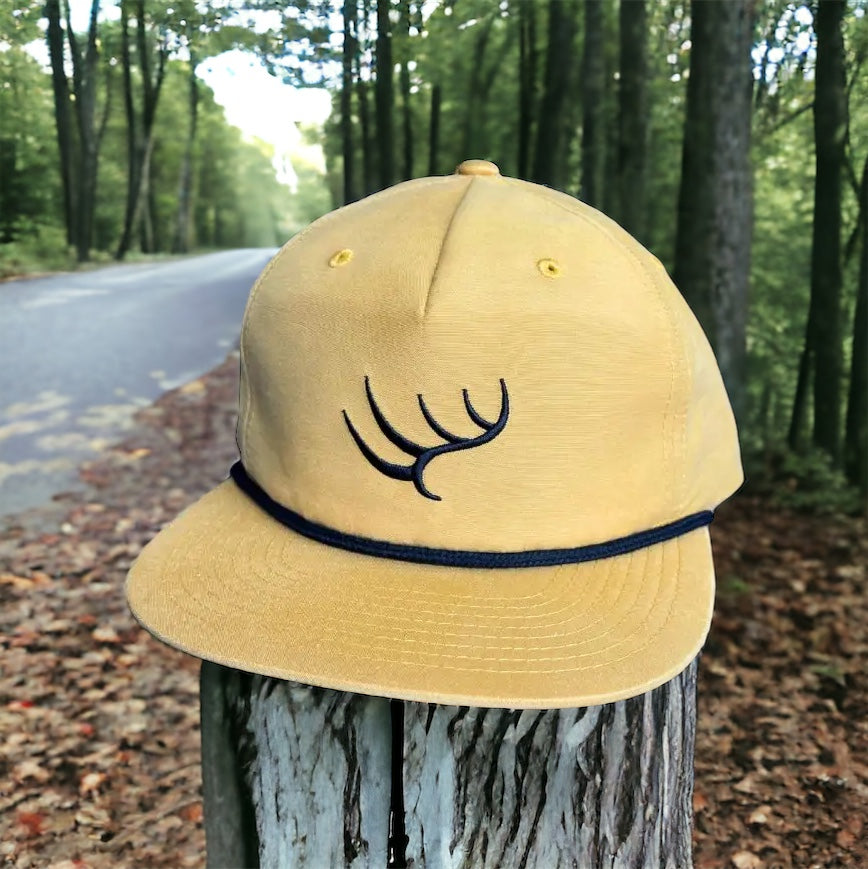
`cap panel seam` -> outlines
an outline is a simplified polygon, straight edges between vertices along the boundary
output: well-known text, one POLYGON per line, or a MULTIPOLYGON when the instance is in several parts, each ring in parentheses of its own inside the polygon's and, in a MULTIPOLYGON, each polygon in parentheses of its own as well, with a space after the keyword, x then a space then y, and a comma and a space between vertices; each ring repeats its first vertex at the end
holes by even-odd
MULTIPOLYGON (((615 236, 607 226, 594 222, 579 208, 572 207, 546 195, 557 191, 531 184, 528 191, 556 207, 578 218, 597 229, 615 246, 627 254, 640 270, 644 283, 653 290, 661 307, 663 319, 669 329, 670 345, 674 351, 678 351, 683 359, 686 355, 686 347, 675 317, 662 289, 656 277, 646 263, 628 246, 615 236)), ((668 434, 670 430, 668 423, 675 401, 676 379, 678 367, 674 362, 674 352, 668 363, 669 377, 669 392, 664 413, 664 439, 663 454, 664 467, 667 472, 673 464, 668 434)), ((679 511, 683 509, 686 471, 682 461, 677 471, 678 489, 675 499, 679 511)), ((678 425, 673 440, 677 440, 676 447, 683 456, 685 452, 686 424, 678 425)), ((686 409, 679 415, 686 422, 686 409)))
POLYGON ((248 414, 243 426, 241 442, 247 443, 249 430, 254 416, 254 405, 250 396, 249 379, 244 365, 251 315, 259 290, 288 249, 299 243, 314 229, 333 222, 336 218, 345 214, 345 210, 363 202, 367 204, 374 200, 381 201, 405 192, 408 183, 419 189, 434 186, 451 180, 453 176, 436 176, 436 177, 401 183, 327 213, 313 221, 285 242, 253 285, 245 310, 239 344, 241 364, 241 376, 244 388, 248 398, 248 414))
POLYGON ((423 305, 420 313, 422 318, 427 315, 429 308, 432 291, 437 279, 446 246, 454 225, 459 213, 463 207, 470 190, 478 176, 455 176, 462 178, 469 178, 464 191, 454 210, 444 233, 433 271, 423 305))

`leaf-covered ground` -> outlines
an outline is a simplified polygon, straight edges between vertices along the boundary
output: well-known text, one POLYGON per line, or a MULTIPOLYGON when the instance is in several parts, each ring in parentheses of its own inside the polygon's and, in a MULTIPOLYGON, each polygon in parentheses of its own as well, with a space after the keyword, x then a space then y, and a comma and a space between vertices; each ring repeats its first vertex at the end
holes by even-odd
MULTIPOLYGON (((81 470, 89 489, 8 523, 0 533, 0 857, 6 866, 65 868, 205 866, 198 741, 197 662, 156 643, 129 617, 122 596, 123 575, 142 545, 183 507, 225 477, 235 455, 234 428, 237 393, 237 358, 231 358, 214 372, 172 392, 138 415, 136 428, 126 441, 81 470)), ((868 675, 868 603, 865 589, 868 546, 864 522, 789 514, 764 500, 743 496, 722 507, 713 527, 720 587, 714 626, 701 663, 697 742, 695 859, 698 869, 868 866, 868 675)))

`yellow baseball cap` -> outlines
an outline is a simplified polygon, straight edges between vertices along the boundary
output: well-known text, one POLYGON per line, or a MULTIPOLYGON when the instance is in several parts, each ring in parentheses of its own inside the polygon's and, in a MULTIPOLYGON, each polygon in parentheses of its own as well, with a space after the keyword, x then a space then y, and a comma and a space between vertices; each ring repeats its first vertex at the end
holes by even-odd
POLYGON ((705 640, 713 610, 714 578, 708 530, 714 508, 743 482, 735 422, 715 360, 702 330, 659 262, 611 219, 565 194, 501 175, 492 163, 468 160, 451 176, 409 181, 328 214, 289 241, 271 261, 251 291, 241 335, 240 458, 226 481, 193 505, 147 545, 129 572, 126 589, 133 614, 159 639, 194 655, 236 668, 335 689, 427 702, 513 708, 549 708, 594 705, 638 695, 671 679, 693 659, 705 640))

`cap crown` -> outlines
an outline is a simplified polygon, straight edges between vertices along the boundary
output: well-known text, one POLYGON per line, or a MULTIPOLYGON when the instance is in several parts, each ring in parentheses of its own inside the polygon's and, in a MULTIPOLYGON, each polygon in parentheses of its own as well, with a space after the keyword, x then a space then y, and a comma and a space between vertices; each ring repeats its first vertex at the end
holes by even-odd
POLYGON ((325 216, 283 246, 255 285, 246 311, 241 344, 242 381, 238 441, 246 471, 277 501, 308 519, 349 534, 436 548, 505 551, 583 546, 632 534, 717 505, 742 483, 736 427, 714 356, 695 318, 657 260, 611 220, 569 196, 529 183, 497 176, 457 175, 406 182, 325 216), (398 436, 429 449, 449 442, 442 432, 469 440, 465 446, 435 453, 421 475, 430 498, 412 482, 387 476, 366 458, 350 427, 380 460, 408 468, 416 459, 385 436, 377 411, 398 436), (507 420, 490 440, 463 400, 464 389, 474 411, 492 424, 509 402, 507 420), (419 395, 440 432, 423 415, 419 395))

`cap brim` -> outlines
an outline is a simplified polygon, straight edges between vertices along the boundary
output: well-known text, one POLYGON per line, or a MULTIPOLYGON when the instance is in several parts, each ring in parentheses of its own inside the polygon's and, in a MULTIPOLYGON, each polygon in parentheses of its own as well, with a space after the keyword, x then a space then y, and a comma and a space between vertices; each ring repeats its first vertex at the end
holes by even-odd
POLYGON ((243 670, 339 690, 425 702, 505 708, 555 708, 597 705, 644 693, 676 676, 698 654, 710 625, 715 583, 707 528, 629 554, 587 563, 538 568, 488 569, 453 568, 403 562, 356 554, 308 539, 276 522, 228 480, 194 504, 146 546, 132 567, 125 586, 130 606, 137 619, 159 639, 198 657, 243 670))

